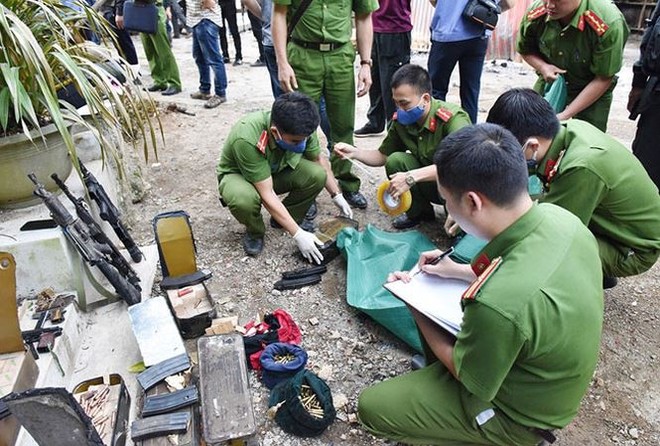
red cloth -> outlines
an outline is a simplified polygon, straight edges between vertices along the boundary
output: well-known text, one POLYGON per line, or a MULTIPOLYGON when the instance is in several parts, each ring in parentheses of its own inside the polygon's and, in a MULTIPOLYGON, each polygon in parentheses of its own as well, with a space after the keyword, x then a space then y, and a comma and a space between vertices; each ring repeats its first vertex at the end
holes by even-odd
MULTIPOLYGON (((301 331, 291 316, 284 309, 277 309, 272 314, 277 320, 280 327, 277 332, 279 342, 295 344, 300 344, 302 340, 301 331)), ((264 322, 257 323, 253 321, 248 322, 244 327, 246 333, 250 333, 249 336, 261 335, 271 330, 271 326, 265 321, 269 315, 265 315, 264 322)), ((252 369, 257 370, 261 370, 260 357, 267 343, 261 343, 261 349, 249 356, 249 364, 252 369)))

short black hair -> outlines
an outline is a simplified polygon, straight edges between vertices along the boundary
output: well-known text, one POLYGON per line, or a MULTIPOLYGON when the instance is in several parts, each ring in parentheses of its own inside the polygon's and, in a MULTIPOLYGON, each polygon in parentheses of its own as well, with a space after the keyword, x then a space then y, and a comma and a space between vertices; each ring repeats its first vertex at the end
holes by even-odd
POLYGON ((415 88, 418 94, 421 95, 425 93, 431 93, 432 87, 430 77, 426 69, 420 66, 412 64, 406 64, 401 67, 393 74, 390 85, 391 89, 395 89, 402 85, 409 85, 415 88))
POLYGON ((531 137, 540 137, 552 140, 559 131, 560 123, 553 108, 545 99, 532 89, 524 88, 515 88, 507 91, 500 96, 490 110, 486 122, 500 125, 512 132, 521 144, 531 137))
POLYGON ((528 174, 526 164, 521 146, 512 133, 499 125, 485 123, 465 127, 453 132, 443 139, 435 153, 434 158, 439 183, 455 196, 471 191, 480 192, 496 205, 503 207, 513 204, 520 195, 527 193, 528 174))
POLYGON ((306 95, 302 93, 294 91, 280 95, 274 102, 271 111, 271 122, 280 132, 297 136, 308 136, 315 132, 319 125, 320 119, 317 105, 306 95))

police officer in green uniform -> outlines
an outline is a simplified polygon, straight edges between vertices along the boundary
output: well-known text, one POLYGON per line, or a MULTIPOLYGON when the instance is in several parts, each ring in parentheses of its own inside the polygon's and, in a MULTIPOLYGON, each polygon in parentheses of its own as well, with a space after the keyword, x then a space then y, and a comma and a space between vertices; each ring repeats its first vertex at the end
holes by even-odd
MULTIPOLYGON (((361 60, 358 75, 358 98, 368 93, 372 81, 370 71, 372 63, 370 57, 373 31, 370 13, 378 8, 377 0, 348 0, 344 1, 316 0, 311 2, 295 26, 289 41, 287 26, 292 20, 300 6, 301 0, 273 0, 272 33, 277 60, 279 81, 284 91, 301 90, 318 103, 324 96, 330 125, 330 140, 334 143, 341 142, 353 144, 353 136, 355 112, 355 79, 354 70, 355 50, 351 44, 352 22, 352 12, 355 13, 357 48, 361 60)), ((341 159, 333 153, 331 157, 332 169, 340 184, 344 196, 353 207, 366 208, 368 202, 359 191, 360 179, 352 173, 350 161, 341 159)))
POLYGON ((490 110, 487 120, 508 128, 525 148, 525 156, 529 159, 531 171, 538 175, 545 184, 546 191, 540 201, 556 204, 574 213, 590 229, 597 239, 605 279, 604 286, 612 286, 616 283, 613 278, 639 274, 651 268, 660 254, 660 198, 657 188, 635 156, 617 141, 583 120, 571 120, 560 123, 549 104, 540 95, 529 89, 512 89, 501 95, 490 110))
POLYGON ((567 106, 558 116, 561 121, 574 117, 584 120, 605 131, 612 99, 612 92, 616 84, 616 74, 622 66, 623 52, 629 31, 622 13, 611 0, 536 0, 529 9, 520 26, 517 43, 517 50, 522 56, 540 75, 533 89, 542 94, 545 86, 553 82, 560 74, 564 75, 567 85, 567 106))
POLYGON ((140 33, 141 39, 146 57, 148 61, 153 82, 147 89, 152 92, 161 91, 164 96, 174 95, 181 92, 182 87, 177 63, 170 46, 167 36, 165 11, 161 0, 156 2, 158 10, 158 21, 156 33, 152 34, 140 33))
MULTIPOLYGON (((418 261, 423 273, 472 282, 462 297, 463 320, 456 338, 416 310, 411 310, 426 346, 428 366, 363 390, 358 403, 358 419, 372 434, 408 444, 452 444, 535 445, 544 440, 554 440, 552 430, 563 428, 576 416, 582 398, 589 386, 598 358, 603 315, 603 296, 597 244, 592 235, 571 212, 551 204, 534 204, 527 192, 527 172, 520 145, 509 131, 493 124, 481 124, 461 129, 444 139, 434 159, 437 169, 438 187, 448 209, 467 232, 489 241, 471 265, 457 264, 447 256, 435 265, 432 261, 441 251, 424 252, 418 261)), ((410 281, 409 272, 394 272, 387 279, 410 281)))
POLYGON ((291 235, 305 258, 319 263, 323 258, 316 245, 322 244, 313 234, 313 221, 304 221, 306 212, 324 186, 344 216, 352 217, 351 208, 341 194, 338 184, 332 174, 329 161, 320 154, 320 146, 315 133, 319 123, 318 109, 311 99, 301 93, 293 92, 281 96, 276 99, 270 112, 256 112, 243 117, 229 132, 216 169, 220 198, 235 218, 247 228, 242 244, 247 255, 256 256, 262 251, 265 228, 261 215, 262 203, 272 217, 271 226, 280 226, 291 235), (282 202, 277 194, 289 193, 282 202))
POLYGON ((391 178, 389 192, 392 197, 397 198, 409 189, 412 195, 411 209, 393 220, 392 225, 398 229, 406 229, 417 225, 423 220, 434 219, 434 213, 431 203, 441 203, 435 183, 435 168, 433 164, 433 154, 444 137, 461 128, 471 124, 469 115, 458 106, 433 98, 431 94, 431 82, 428 72, 420 66, 409 64, 401 67, 394 73, 391 83, 393 99, 397 108, 386 137, 377 151, 360 150, 347 144, 337 144, 334 150, 343 157, 355 159, 371 166, 385 166, 387 175, 391 178))

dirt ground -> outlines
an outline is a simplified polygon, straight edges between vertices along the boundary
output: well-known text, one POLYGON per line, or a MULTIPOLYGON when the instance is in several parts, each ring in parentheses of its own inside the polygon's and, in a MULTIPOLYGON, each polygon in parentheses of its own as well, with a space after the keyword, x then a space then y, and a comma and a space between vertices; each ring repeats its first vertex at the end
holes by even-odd
MULTIPOLYGON (((171 98, 154 95, 163 107, 174 101, 194 112, 195 116, 163 111, 161 117, 167 143, 158 148, 158 159, 138 160, 144 182, 144 194, 129 206, 133 232, 142 244, 154 243, 150 220, 159 212, 182 209, 190 214, 197 243, 199 265, 213 270, 214 278, 209 282, 219 316, 238 315, 241 324, 280 307, 291 314, 303 331, 303 347, 309 352, 309 366, 327 379, 336 401, 347 401, 335 422, 320 438, 303 439, 288 435, 266 419, 268 390, 252 375, 251 390, 258 426, 257 438, 262 445, 378 445, 387 443, 366 433, 354 420, 357 398, 361 390, 379 381, 407 372, 413 351, 395 337, 345 302, 346 266, 342 258, 332 261, 320 284, 295 291, 278 292, 272 288, 282 272, 302 267, 294 242, 282 230, 267 229, 264 252, 256 258, 246 257, 241 247, 242 228, 218 202, 215 166, 228 130, 245 113, 270 108, 272 101, 266 68, 249 67, 257 57, 256 43, 249 31, 242 34, 245 64, 238 67, 228 65, 228 102, 213 110, 207 110, 188 96, 197 89, 197 71, 191 55, 191 38, 174 40, 174 49, 182 75, 184 92, 171 98)), ((656 266, 645 274, 620 281, 618 286, 605 292, 605 321, 599 365, 577 418, 559 434, 558 445, 660 445, 660 381, 658 377, 660 330, 658 306, 660 266, 656 266)), ((483 74, 480 121, 484 120, 487 109, 502 91, 512 86, 531 86, 536 76, 520 64, 488 61, 483 74)), ((610 133, 629 146, 634 134, 635 124, 627 119, 625 103, 631 80, 630 67, 636 53, 636 41, 629 44, 610 119, 610 133)), ((369 201, 368 210, 354 212, 361 225, 372 224, 382 229, 392 230, 388 218, 377 209, 374 186, 368 182, 365 173, 357 172, 363 179, 363 190, 369 201)), ((449 244, 442 231, 443 215, 439 208, 437 221, 423 224, 419 229, 442 247, 449 244)), ((336 210, 326 193, 319 197, 319 220, 336 214, 336 210)), ((368 97, 357 100, 356 128, 365 122, 368 97)), ((356 141, 360 148, 376 148, 381 138, 364 138, 356 141)), ((453 82, 448 101, 458 102, 458 79, 453 82)), ((412 61, 426 67, 426 54, 416 54, 412 61)), ((384 179, 384 170, 369 168, 377 179, 384 179)), ((142 73, 148 73, 146 61, 142 59, 142 73)), ((148 75, 142 81, 149 84, 148 75)))

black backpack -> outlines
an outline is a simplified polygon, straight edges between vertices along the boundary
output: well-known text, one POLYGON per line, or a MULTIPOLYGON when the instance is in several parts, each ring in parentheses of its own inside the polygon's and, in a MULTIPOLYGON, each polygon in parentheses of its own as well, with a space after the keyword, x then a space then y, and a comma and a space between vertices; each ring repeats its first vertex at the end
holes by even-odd
POLYGON ((660 3, 659 1, 648 23, 648 26, 644 33, 641 44, 641 59, 642 69, 644 73, 650 76, 655 75, 660 75, 660 3))

